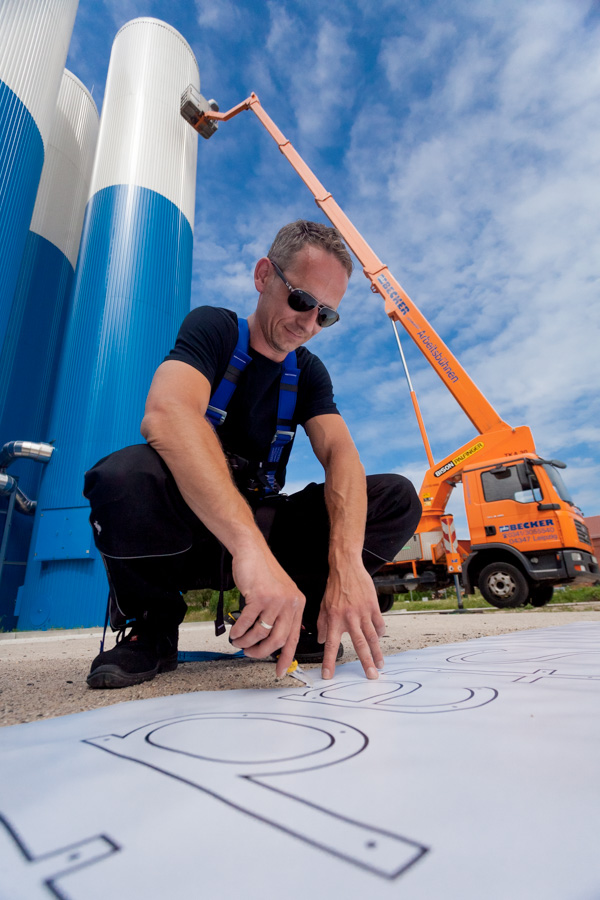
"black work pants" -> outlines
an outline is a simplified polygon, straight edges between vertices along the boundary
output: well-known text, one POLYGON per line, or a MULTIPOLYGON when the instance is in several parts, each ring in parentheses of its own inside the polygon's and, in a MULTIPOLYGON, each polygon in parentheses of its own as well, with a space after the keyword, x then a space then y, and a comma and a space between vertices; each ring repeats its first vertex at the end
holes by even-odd
MULTIPOLYGON (((181 623, 186 607, 180 593, 195 588, 233 588, 230 556, 184 501, 169 470, 159 455, 147 444, 127 447, 101 460, 86 473, 84 493, 91 505, 91 521, 97 546, 104 559, 113 596, 121 612, 128 618, 138 618, 143 615, 167 626, 181 623)), ((324 485, 313 483, 289 497, 277 496, 268 542, 274 555, 307 598, 303 622, 311 631, 316 623, 328 576, 329 521, 324 498, 324 485)), ((367 476, 368 505, 363 560, 368 573, 373 574, 402 548, 415 531, 421 512, 421 505, 412 484, 401 475, 388 474, 367 476)))

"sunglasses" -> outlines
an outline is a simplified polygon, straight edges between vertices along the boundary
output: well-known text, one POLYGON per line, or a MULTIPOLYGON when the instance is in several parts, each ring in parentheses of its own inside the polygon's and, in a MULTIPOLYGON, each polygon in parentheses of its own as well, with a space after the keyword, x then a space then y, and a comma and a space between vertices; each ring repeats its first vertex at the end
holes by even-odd
POLYGON ((288 304, 295 312, 309 312, 318 308, 317 323, 322 328, 328 327, 336 323, 340 317, 337 311, 320 303, 309 293, 301 289, 294 289, 287 280, 282 271, 277 264, 270 260, 273 267, 277 274, 284 283, 289 291, 288 298, 288 304))

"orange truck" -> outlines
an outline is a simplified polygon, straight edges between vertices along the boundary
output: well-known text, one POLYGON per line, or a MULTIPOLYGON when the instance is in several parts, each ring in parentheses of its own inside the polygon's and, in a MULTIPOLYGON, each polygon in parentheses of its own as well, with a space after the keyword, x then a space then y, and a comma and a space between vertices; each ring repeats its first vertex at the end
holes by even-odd
POLYGON ((392 563, 386 565, 375 578, 382 609, 389 609, 395 593, 417 588, 424 589, 442 587, 450 583, 451 575, 461 571, 464 590, 470 594, 477 586, 488 603, 498 607, 516 607, 528 602, 540 607, 552 598, 554 584, 592 584, 599 580, 598 562, 592 553, 591 540, 581 513, 573 503, 558 470, 565 465, 557 460, 544 460, 537 455, 529 429, 522 427, 483 433, 428 470, 420 491, 423 513, 417 532, 392 563), (463 488, 472 551, 467 555, 453 539, 451 518, 443 515, 452 487, 460 483, 463 488))
POLYGON ((583 516, 570 497, 557 470, 566 466, 558 460, 545 460, 538 456, 529 427, 514 428, 504 422, 386 267, 263 109, 255 94, 223 114, 213 100, 207 101, 190 85, 182 95, 181 114, 205 138, 212 137, 221 121, 227 121, 246 109, 255 114, 314 196, 315 202, 343 237, 361 264, 372 291, 383 298, 387 315, 392 321, 409 386, 410 394, 429 463, 419 494, 424 511, 415 536, 374 578, 383 611, 390 607, 395 592, 419 586, 444 586, 454 579, 461 607, 459 576, 467 594, 477 586, 486 600, 496 607, 516 607, 528 602, 540 606, 550 601, 554 584, 593 584, 600 581, 600 572, 583 516), (402 325, 472 423, 477 434, 462 447, 435 463, 397 333, 397 322, 402 325), (458 547, 452 516, 446 514, 447 502, 455 486, 462 483, 471 543, 468 556, 458 547))

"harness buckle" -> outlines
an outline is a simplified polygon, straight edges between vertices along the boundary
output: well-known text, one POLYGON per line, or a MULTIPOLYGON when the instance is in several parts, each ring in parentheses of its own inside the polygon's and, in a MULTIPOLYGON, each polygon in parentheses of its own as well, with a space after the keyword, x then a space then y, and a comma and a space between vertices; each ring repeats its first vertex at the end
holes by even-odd
POLYGON ((277 429, 271 443, 273 444, 277 443, 282 444, 286 444, 293 440, 295 436, 295 432, 293 431, 283 430, 277 429))
POLYGON ((206 415, 214 425, 216 428, 223 424, 227 416, 227 412, 216 407, 208 404, 206 415))

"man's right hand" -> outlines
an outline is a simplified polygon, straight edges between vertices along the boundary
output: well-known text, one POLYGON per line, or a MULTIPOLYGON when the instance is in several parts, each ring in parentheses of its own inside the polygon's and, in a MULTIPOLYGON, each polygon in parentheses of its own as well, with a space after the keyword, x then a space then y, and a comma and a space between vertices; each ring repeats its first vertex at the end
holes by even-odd
POLYGON ((234 646, 244 650, 246 655, 252 658, 263 659, 281 649, 276 668, 276 677, 282 677, 293 662, 295 650, 299 637, 305 598, 265 545, 264 549, 254 546, 237 553, 233 558, 233 578, 245 600, 245 605, 237 621, 231 630, 230 637, 234 646))

